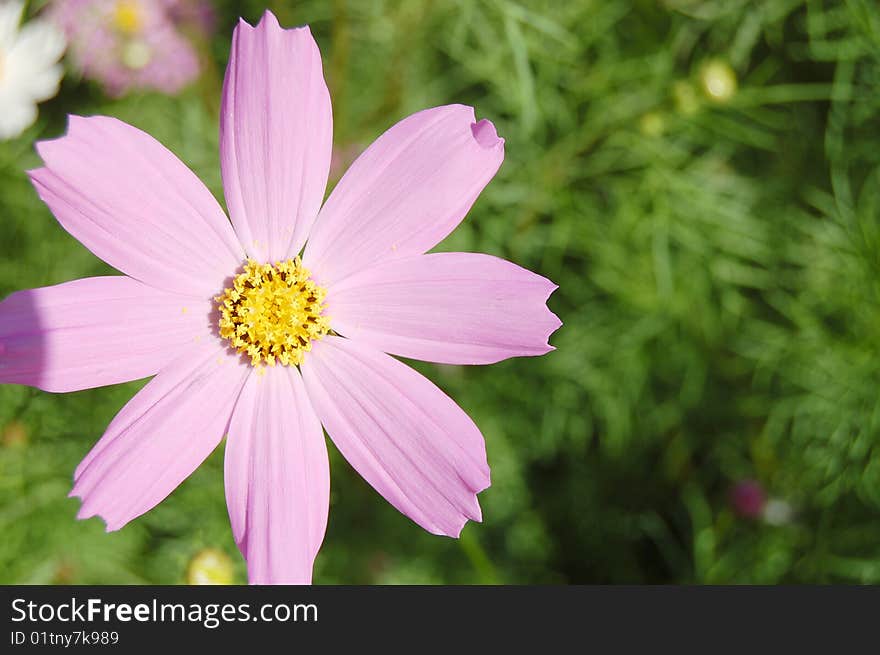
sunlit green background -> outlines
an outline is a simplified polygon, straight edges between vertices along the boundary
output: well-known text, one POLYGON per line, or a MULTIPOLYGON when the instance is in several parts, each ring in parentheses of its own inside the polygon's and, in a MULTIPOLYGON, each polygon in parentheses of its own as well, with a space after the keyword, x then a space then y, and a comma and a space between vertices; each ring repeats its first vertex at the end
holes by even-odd
MULTIPOLYGON (((58 97, 43 105, 38 123, 19 139, 0 144, 0 294, 110 271, 60 228, 30 186, 23 171, 38 164, 32 141, 62 134, 66 113, 114 115, 150 132, 182 158, 222 199, 217 150, 217 112, 231 31, 238 14, 254 22, 268 4, 284 25, 310 24, 320 46, 334 105, 336 142, 343 153, 358 150, 403 116, 429 106, 459 101, 494 121, 507 144, 504 165, 461 226, 439 249, 490 252, 531 268, 560 284, 549 305, 565 321, 548 356, 474 368, 416 365, 467 409, 485 435, 494 485, 480 496, 485 522, 467 525, 459 541, 429 535, 397 512, 357 476, 331 445, 332 491, 329 526, 314 578, 319 583, 677 583, 880 582, 880 8, 874 0, 317 1, 217 3, 218 33, 202 48, 209 65, 198 83, 175 98, 143 93, 112 101, 96 86, 69 73, 58 97), (761 484, 773 510, 748 519, 736 513, 729 489, 749 478, 761 484)), ((222 447, 164 503, 116 533, 105 534, 101 520, 75 521, 78 500, 67 498, 73 470, 117 411, 143 382, 58 396, 18 386, 0 386, 0 583, 184 583, 192 558, 206 548, 223 550, 234 564, 234 581, 244 582, 244 566, 230 535, 223 493, 222 447)))

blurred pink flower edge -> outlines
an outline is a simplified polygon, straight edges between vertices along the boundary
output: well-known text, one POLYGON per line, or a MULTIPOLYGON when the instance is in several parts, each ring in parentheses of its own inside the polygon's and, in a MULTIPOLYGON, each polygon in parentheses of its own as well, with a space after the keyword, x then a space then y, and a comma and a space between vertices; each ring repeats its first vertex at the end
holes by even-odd
POLYGON ((209 34, 214 28, 211 6, 202 0, 162 0, 158 2, 146 2, 142 0, 56 0, 47 6, 46 14, 65 34, 70 44, 69 51, 74 66, 84 77, 99 82, 111 96, 119 97, 133 90, 153 90, 170 95, 175 94, 198 77, 201 67, 191 36, 209 34))
POLYGON ((490 364, 510 357, 541 355, 553 349, 547 339, 562 323, 545 305, 556 284, 503 259, 476 253, 427 253, 459 224, 503 161, 504 143, 489 120, 476 121, 473 108, 453 104, 417 112, 388 129, 354 162, 322 206, 331 161, 332 113, 319 51, 308 27, 283 30, 269 11, 255 28, 241 20, 235 30, 223 90, 220 132, 221 168, 229 219, 211 193, 183 163, 150 136, 111 117, 70 117, 67 135, 36 145, 45 166, 29 173, 36 190, 64 228, 100 258, 123 273, 14 293, 0 304, 0 381, 65 392, 156 376, 120 410, 76 472, 72 495, 83 499, 78 518, 100 516, 112 532, 164 500, 227 436, 224 459, 226 496, 233 536, 247 562, 250 583, 311 583, 313 562, 324 538, 329 508, 329 462, 322 427, 352 466, 397 509, 431 533, 457 537, 466 522, 483 518, 476 495, 491 483, 483 436, 472 420, 438 386, 391 355, 449 364, 490 364), (301 365, 255 369, 218 337, 213 299, 247 259, 271 263, 300 255, 313 277, 326 291, 332 333, 313 342, 301 365))

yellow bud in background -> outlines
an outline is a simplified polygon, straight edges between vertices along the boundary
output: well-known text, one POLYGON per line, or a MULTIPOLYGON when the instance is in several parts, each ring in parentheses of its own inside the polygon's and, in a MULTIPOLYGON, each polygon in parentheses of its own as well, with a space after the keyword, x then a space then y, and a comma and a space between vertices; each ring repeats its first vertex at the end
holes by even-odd
POLYGON ((663 116, 658 112, 648 112, 641 117, 639 123, 639 128, 642 134, 649 137, 657 137, 663 134, 665 130, 665 121, 663 116))
POLYGON ((19 421, 14 420, 5 425, 0 436, 0 442, 4 446, 10 448, 24 448, 28 440, 28 434, 25 425, 19 421))
POLYGON ((690 82, 681 80, 675 83, 672 90, 673 100, 677 111, 684 116, 691 116, 697 113, 700 107, 700 100, 696 90, 690 82))
POLYGON ((191 560, 187 568, 186 580, 189 585, 227 585, 234 583, 234 573, 232 560, 223 552, 214 548, 207 548, 198 552, 191 560))
POLYGON ((714 59, 703 64, 700 71, 699 79, 704 95, 711 101, 717 103, 724 103, 730 100, 736 92, 738 84, 736 74, 732 68, 726 61, 714 59))

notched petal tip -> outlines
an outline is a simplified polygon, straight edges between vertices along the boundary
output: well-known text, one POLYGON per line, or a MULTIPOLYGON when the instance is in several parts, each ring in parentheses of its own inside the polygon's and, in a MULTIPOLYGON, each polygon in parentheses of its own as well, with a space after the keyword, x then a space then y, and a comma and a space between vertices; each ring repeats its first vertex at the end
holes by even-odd
POLYGON ((45 167, 35 168, 26 170, 25 173, 30 181, 32 185, 36 186, 49 171, 45 167))
POLYGON ((239 18, 238 22, 234 30, 233 39, 235 38, 235 34, 240 30, 251 35, 257 35, 266 36, 271 33, 290 34, 304 33, 310 37, 312 37, 309 25, 290 27, 282 27, 274 13, 267 9, 256 24, 252 25, 243 18, 239 18))
POLYGON ((549 279, 542 276, 540 276, 546 284, 544 290, 545 294, 544 297, 545 303, 549 300, 550 296, 559 289, 559 286, 549 279))
POLYGON ((86 520, 94 516, 94 513, 89 513, 85 508, 84 503, 81 503, 76 515, 76 520, 86 520))
MULTIPOLYGON (((72 115, 68 115, 68 122, 64 133, 49 139, 42 139, 34 142, 34 148, 38 155, 45 164, 51 153, 50 151, 71 135, 71 123, 72 115)), ((47 170, 44 168, 39 168, 26 171, 33 181, 34 178, 33 173, 47 170)))
POLYGON ((101 122, 110 123, 120 123, 121 121, 113 117, 100 115, 86 116, 71 113, 67 115, 66 130, 64 136, 69 136, 83 127, 87 125, 101 122))
POLYGON ((86 501, 85 494, 77 490, 76 484, 68 494, 67 498, 77 498, 82 502, 76 514, 76 520, 87 520, 94 517, 98 518, 104 523, 105 533, 109 533, 117 531, 125 524, 121 523, 114 523, 90 507, 86 501))
MULTIPOLYGON (((35 142, 34 147, 41 159, 45 162, 51 154, 51 150, 56 148, 61 145, 65 140, 76 137, 80 130, 90 123, 107 122, 121 123, 116 119, 111 117, 98 115, 94 116, 85 116, 74 114, 67 114, 67 119, 66 128, 64 133, 54 138, 40 140, 35 142)), ((32 169, 35 171, 44 169, 32 169)), ((28 170, 28 175, 32 172, 28 170)))
POLYGON ((493 123, 487 119, 483 119, 471 124, 471 131, 476 142, 483 148, 490 149, 503 146, 505 142, 504 139, 498 136, 497 131, 493 123))
POLYGON ((475 503, 476 510, 468 513, 469 515, 462 518, 456 529, 446 535, 439 533, 442 536, 447 536, 452 538, 459 539, 464 528, 470 521, 477 523, 482 523, 483 519, 481 508, 478 503, 475 503))
POLYGON ((275 15, 271 10, 267 8, 263 13, 257 25, 258 28, 262 26, 265 23, 271 26, 276 27, 280 27, 280 23, 275 15))
POLYGON ((472 503, 464 507, 459 507, 459 514, 456 521, 451 525, 447 525, 445 528, 435 522, 419 523, 427 532, 436 536, 455 538, 459 538, 462 531, 469 521, 480 523, 483 521, 482 509, 479 503, 478 494, 487 489, 490 485, 488 473, 487 473, 486 482, 479 489, 473 490, 472 503))
POLYGON ((442 536, 447 536, 455 539, 459 539, 465 525, 466 525, 468 521, 466 518, 458 527, 454 532, 448 535, 439 535, 442 536))
POLYGON ((67 119, 67 129, 68 131, 73 127, 82 122, 86 122, 95 117, 85 116, 80 115, 72 113, 68 113, 66 117, 67 119))
POLYGON ((490 476, 490 470, 487 463, 485 470, 485 480, 481 482, 473 491, 472 502, 468 505, 460 509, 461 513, 460 518, 454 529, 448 532, 444 532, 441 530, 433 533, 443 536, 447 536, 453 538, 459 538, 462 531, 469 521, 482 523, 483 517, 478 495, 490 487, 491 483, 490 476))
POLYGON ((289 32, 293 33, 300 32, 304 32, 311 36, 311 31, 308 25, 299 26, 287 28, 282 26, 275 15, 271 10, 266 9, 260 18, 256 25, 252 26, 242 18, 239 18, 238 27, 248 27, 250 30, 263 31, 271 30, 284 33, 289 32))
POLYGON ((547 324, 545 342, 546 351, 541 354, 546 354, 555 350, 557 348, 550 343, 550 337, 564 324, 558 316, 547 308, 547 313, 551 319, 547 324))
POLYGON ((560 287, 547 278, 541 277, 546 284, 544 290, 544 305, 543 310, 547 316, 545 342, 546 351, 540 354, 546 354, 557 349, 548 342, 550 338, 563 324, 562 320, 554 312, 550 310, 547 304, 550 296, 560 287))

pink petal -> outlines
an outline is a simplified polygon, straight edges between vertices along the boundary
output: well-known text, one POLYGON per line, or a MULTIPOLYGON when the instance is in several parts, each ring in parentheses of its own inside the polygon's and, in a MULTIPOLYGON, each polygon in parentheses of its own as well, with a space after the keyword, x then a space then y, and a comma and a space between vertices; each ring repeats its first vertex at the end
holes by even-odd
POLYGON ((422 375, 389 356, 350 340, 329 336, 316 343, 302 365, 302 375, 311 401, 330 437, 351 465, 396 508, 432 533, 458 536, 467 519, 482 520, 476 494, 490 485, 483 437, 471 419, 446 395, 422 375))
POLYGON ((332 141, 332 113, 329 93, 323 78, 321 55, 308 27, 285 30, 280 27, 274 15, 267 11, 255 29, 242 20, 235 30, 223 89, 220 142, 222 171, 227 205, 236 231, 250 256, 260 261, 277 261, 299 252, 323 200, 330 165, 332 141))
POLYGON ((146 133, 113 118, 70 116, 67 135, 54 140, 37 143, 37 149, 46 167, 29 172, 34 186, 63 227, 101 259, 135 279, 169 291, 207 296, 222 291, 223 282, 240 264, 244 255, 231 227, 218 203, 193 172, 168 150, 146 133))
POLYGON ((234 537, 248 564, 249 581, 253 584, 311 584, 313 563, 324 537, 329 507, 329 463, 323 431, 306 394, 301 377, 296 368, 278 366, 266 369, 263 375, 251 374, 239 398, 232 416, 226 448, 225 471, 226 496, 234 537))
POLYGON ((212 308, 209 300, 169 294, 124 276, 82 279, 54 286, 16 292, 0 303, 0 383, 26 384, 54 392, 66 392, 123 382, 153 375, 197 339, 211 339, 209 314, 212 308))
POLYGON ((197 468, 218 444, 227 430, 232 410, 250 368, 218 342, 212 340, 200 344, 165 368, 119 411, 103 436, 76 469, 74 486, 70 495, 82 498, 83 503, 77 518, 86 518, 97 515, 104 519, 108 531, 116 530, 157 505, 197 468))
POLYGON ((303 262, 324 285, 331 285, 351 274, 384 260, 424 253, 445 238, 459 223, 500 166, 504 155, 504 143, 489 120, 475 121, 473 107, 451 105, 421 111, 401 121, 378 138, 354 163, 335 188, 320 213, 306 248, 303 262))
POLYGON ((486 364, 516 356, 541 355, 553 349, 548 343, 549 335, 562 324, 544 303, 557 286, 547 279, 509 262, 489 255, 468 253, 436 253, 389 261, 352 275, 328 290, 328 313, 332 318, 333 329, 345 336, 389 353, 430 361, 454 364, 486 364))

